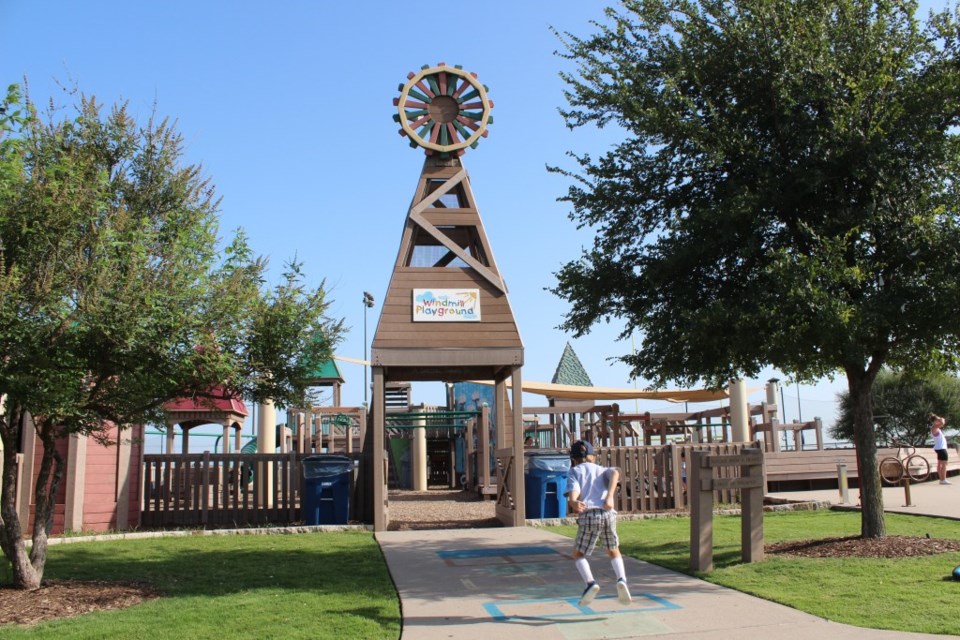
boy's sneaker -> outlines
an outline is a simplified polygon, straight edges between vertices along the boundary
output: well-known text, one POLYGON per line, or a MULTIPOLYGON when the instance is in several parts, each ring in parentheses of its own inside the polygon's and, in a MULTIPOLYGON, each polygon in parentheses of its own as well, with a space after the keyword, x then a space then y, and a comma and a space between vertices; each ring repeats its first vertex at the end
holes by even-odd
POLYGON ((593 581, 588 584, 579 600, 579 606, 585 606, 591 603, 594 599, 600 588, 597 582, 593 581))
POLYGON ((947 485, 952 484, 950 481, 946 480, 942 480, 938 483, 942 485, 947 485))
POLYGON ((626 581, 622 579, 618 579, 616 586, 617 588, 619 602, 623 605, 629 605, 632 601, 631 595, 626 581))

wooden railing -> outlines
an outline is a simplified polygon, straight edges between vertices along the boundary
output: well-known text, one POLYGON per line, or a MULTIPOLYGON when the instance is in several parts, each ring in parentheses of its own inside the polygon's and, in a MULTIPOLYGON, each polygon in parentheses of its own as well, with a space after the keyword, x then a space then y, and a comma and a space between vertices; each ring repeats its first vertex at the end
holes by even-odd
POLYGON ((144 454, 141 525, 145 527, 189 526, 211 527, 293 523, 300 520, 301 456, 294 452, 283 454, 207 454, 144 454))
MULTIPOLYGON (((687 476, 686 468, 691 457, 691 451, 707 451, 713 454, 739 454, 744 447, 756 447, 759 443, 717 443, 713 444, 679 444, 660 446, 609 447, 598 449, 596 462, 601 465, 619 467, 621 471, 620 489, 617 496, 616 508, 620 514, 642 513, 689 509, 688 495, 686 490, 687 476)), ((714 499, 717 504, 733 504, 739 502, 739 490, 723 489, 715 492, 714 499)))

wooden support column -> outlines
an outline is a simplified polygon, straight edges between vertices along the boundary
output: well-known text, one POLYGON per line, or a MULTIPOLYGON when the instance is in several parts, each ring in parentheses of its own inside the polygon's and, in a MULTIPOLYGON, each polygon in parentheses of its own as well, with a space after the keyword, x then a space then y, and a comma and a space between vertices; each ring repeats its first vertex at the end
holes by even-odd
POLYGON ((176 423, 173 421, 168 421, 166 437, 166 452, 168 455, 174 453, 175 439, 175 429, 176 423))
POLYGON ((512 476, 513 484, 511 491, 514 498, 515 513, 513 526, 525 526, 525 485, 523 468, 524 458, 523 449, 522 388, 521 371, 517 367, 513 372, 511 381, 513 396, 512 410, 513 422, 512 426, 513 438, 512 447, 514 452, 513 457, 513 466, 514 472, 512 476))
MULTIPOLYGON (((117 435, 117 479, 116 502, 116 528, 121 531, 130 528, 129 517, 129 511, 131 492, 131 480, 130 476, 132 440, 130 433, 126 430, 118 428, 117 435)), ((225 443, 229 440, 225 438, 225 443)))
POLYGON ((738 379, 730 382, 729 389, 730 416, 731 426, 731 440, 734 442, 746 442, 750 440, 749 435, 748 423, 749 417, 749 408, 747 404, 746 385, 744 379, 738 379))
POLYGON ((223 426, 222 436, 222 440, 223 444, 222 453, 230 453, 230 423, 226 422, 223 426))
MULTIPOLYGON (((271 454, 276 452, 276 413, 272 400, 267 399, 261 404, 258 416, 259 422, 258 427, 257 454, 271 454)), ((260 498, 259 504, 265 507, 273 507, 274 486, 273 477, 273 466, 261 461, 257 466, 255 474, 258 494, 260 498)), ((186 434, 183 440, 186 444, 186 434)))
MULTIPOLYGON (((410 461, 411 481, 411 486, 414 491, 426 491, 428 487, 426 430, 425 429, 426 421, 425 417, 421 416, 416 421, 417 426, 413 429, 412 440, 410 445, 411 449, 410 461)), ((420 408, 421 412, 424 410, 424 406, 420 408)))
POLYGON ((18 466, 17 498, 16 502, 19 509, 19 516, 22 528, 27 531, 34 494, 34 474, 38 443, 35 425, 32 415, 26 414, 23 421, 24 425, 22 432, 21 460, 18 466))
POLYGON ((490 428, 489 429, 490 413, 490 408, 485 402, 481 408, 481 412, 480 423, 477 428, 479 435, 479 449, 477 462, 478 468, 478 481, 485 496, 489 493, 491 488, 491 477, 490 479, 491 463, 490 428))
POLYGON ((68 446, 65 479, 66 479, 65 496, 64 531, 80 532, 83 528, 86 464, 87 442, 86 436, 74 433, 67 438, 68 446))
POLYGON ((372 406, 373 450, 372 454, 373 468, 373 509, 374 531, 386 531, 389 523, 388 506, 388 498, 386 488, 386 470, 387 458, 385 450, 385 388, 384 371, 382 367, 374 366, 372 370, 373 385, 372 406))

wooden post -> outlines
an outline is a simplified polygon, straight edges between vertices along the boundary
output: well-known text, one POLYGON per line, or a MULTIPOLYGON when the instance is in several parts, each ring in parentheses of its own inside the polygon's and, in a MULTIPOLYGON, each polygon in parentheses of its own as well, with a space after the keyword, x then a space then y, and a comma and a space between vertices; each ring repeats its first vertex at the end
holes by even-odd
POLYGON ((513 437, 510 445, 513 451, 513 469, 511 490, 514 500, 514 509, 513 526, 525 526, 525 484, 523 467, 524 463, 523 443, 522 396, 522 385, 520 368, 514 368, 512 375, 512 414, 513 420, 511 429, 513 437))
POLYGON ((385 401, 384 392, 385 384, 383 367, 373 366, 372 370, 373 384, 372 410, 373 448, 372 456, 373 468, 373 509, 374 531, 386 531, 389 523, 386 485, 387 471, 386 473, 387 456, 385 450, 384 434, 385 428, 385 401))
POLYGON ((688 491, 691 497, 691 533, 690 566, 693 571, 708 572, 713 569, 712 546, 713 495, 716 490, 741 490, 742 546, 741 554, 743 562, 755 562, 763 559, 763 525, 762 516, 764 476, 762 451, 755 448, 744 448, 739 454, 725 455, 712 455, 699 451, 691 452, 690 484, 688 491), (740 467, 740 477, 731 477, 722 471, 717 478, 714 469, 719 470, 724 467, 740 467))
POLYGON ((837 464, 838 480, 838 487, 840 494, 840 504, 849 504, 848 483, 847 467, 846 464, 837 464))
POLYGON ((475 487, 473 482, 475 461, 474 433, 476 429, 477 419, 475 418, 467 421, 465 433, 465 465, 464 473, 467 481, 464 484, 464 488, 472 491, 475 487))
POLYGON ((481 413, 480 424, 478 427, 480 438, 480 447, 477 464, 478 466, 478 481, 485 496, 489 493, 491 488, 490 475, 490 463, 491 459, 490 452, 489 423, 489 407, 485 402, 481 408, 481 413))
POLYGON ((741 490, 741 526, 742 562, 747 563, 763 561, 764 555, 763 510, 764 481, 763 476, 763 455, 760 449, 744 448, 741 454, 754 456, 759 462, 752 464, 746 463, 741 465, 743 478, 755 479, 759 478, 759 483, 750 486, 741 490))
POLYGON ((711 480, 712 470, 706 466, 707 453, 703 451, 692 451, 689 472, 689 484, 688 491, 691 500, 690 563, 691 570, 698 572, 708 572, 713 570, 713 533, 712 529, 713 519, 713 490, 711 480))

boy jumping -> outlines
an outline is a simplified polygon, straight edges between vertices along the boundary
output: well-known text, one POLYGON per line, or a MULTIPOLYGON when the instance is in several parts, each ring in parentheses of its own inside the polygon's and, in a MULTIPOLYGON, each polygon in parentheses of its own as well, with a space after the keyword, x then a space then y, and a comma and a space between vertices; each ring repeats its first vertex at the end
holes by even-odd
POLYGON ((572 513, 578 513, 578 528, 574 553, 575 566, 586 585, 579 602, 582 607, 592 602, 600 588, 594 578, 587 558, 593 551, 599 538, 602 538, 617 579, 617 588, 619 603, 626 605, 632 601, 628 587, 616 529, 617 514, 614 508, 614 497, 620 474, 618 468, 609 468, 595 464, 594 450, 589 442, 578 441, 573 443, 570 450, 571 466, 567 476, 567 490, 568 510, 572 513))

